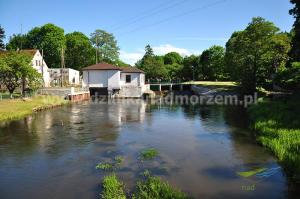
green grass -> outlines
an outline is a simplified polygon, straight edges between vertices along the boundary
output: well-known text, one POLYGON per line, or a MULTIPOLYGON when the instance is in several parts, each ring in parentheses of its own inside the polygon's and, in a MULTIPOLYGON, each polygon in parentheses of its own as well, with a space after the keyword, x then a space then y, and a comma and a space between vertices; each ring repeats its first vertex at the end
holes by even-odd
POLYGON ((52 107, 69 103, 69 101, 65 100, 64 99, 60 97, 50 96, 36 96, 36 97, 25 99, 27 100, 17 99, 9 99, 1 100, 0 103, 0 121, 11 120, 20 119, 26 116, 31 114, 35 111, 38 110, 52 107))
POLYGON ((124 186, 122 182, 117 178, 115 174, 111 174, 113 175, 106 176, 104 177, 103 184, 103 192, 101 193, 101 197, 104 199, 126 199, 126 196, 124 190, 124 186))
POLYGON ((257 140, 264 146, 268 148, 277 156, 279 160, 283 165, 289 175, 293 177, 299 178, 300 174, 300 106, 300 96, 294 96, 284 101, 270 101, 266 100, 250 107, 249 110, 251 121, 253 122, 253 126, 257 133, 257 140))
POLYGON ((188 81, 190 82, 185 82, 182 84, 190 84, 202 86, 237 86, 236 82, 231 82, 227 81, 229 82, 225 81, 227 82, 221 81, 188 81))
MULTIPOLYGON (((147 173, 144 180, 139 181, 136 186, 136 190, 130 198, 129 196, 126 198, 139 199, 185 199, 190 198, 186 194, 177 189, 172 187, 166 182, 162 180, 158 177, 152 176, 148 173, 147 173)), ((123 182, 120 181, 114 173, 104 177, 103 184, 103 190, 100 196, 104 199, 126 199, 125 188, 123 182)))
POLYGON ((151 148, 143 150, 140 154, 140 159, 143 160, 149 160, 154 159, 157 155, 158 157, 159 152, 155 149, 154 148, 151 148))
POLYGON ((145 180, 141 181, 138 182, 136 188, 136 192, 133 194, 132 199, 185 199, 189 198, 186 194, 177 189, 170 186, 169 183, 164 181, 158 177, 147 175, 145 180))

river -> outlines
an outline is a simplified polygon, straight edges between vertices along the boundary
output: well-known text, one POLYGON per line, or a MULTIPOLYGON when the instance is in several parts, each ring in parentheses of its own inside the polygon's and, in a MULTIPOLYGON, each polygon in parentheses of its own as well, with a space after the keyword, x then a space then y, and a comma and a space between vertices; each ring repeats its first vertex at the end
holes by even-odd
POLYGON ((116 156, 120 155, 124 157, 124 162, 116 173, 124 183, 127 190, 132 190, 141 173, 146 169, 195 198, 293 198, 289 192, 286 176, 274 157, 266 150, 255 142, 251 132, 248 128, 247 114, 243 108, 239 107, 211 106, 164 106, 148 104, 141 100, 137 100, 133 103, 129 103, 125 100, 121 100, 116 103, 102 103, 84 102, 40 112, 27 117, 21 120, 8 122, 0 124, 0 198, 7 199, 15 199, 19 198, 30 199, 37 198, 50 199, 99 198, 102 178, 107 172, 95 169, 97 163, 109 160, 116 156), (151 161, 142 162, 138 159, 140 151, 151 147, 159 150, 159 156, 151 161), (265 169, 266 175, 251 174, 247 177, 238 172, 256 171, 261 168, 265 169))

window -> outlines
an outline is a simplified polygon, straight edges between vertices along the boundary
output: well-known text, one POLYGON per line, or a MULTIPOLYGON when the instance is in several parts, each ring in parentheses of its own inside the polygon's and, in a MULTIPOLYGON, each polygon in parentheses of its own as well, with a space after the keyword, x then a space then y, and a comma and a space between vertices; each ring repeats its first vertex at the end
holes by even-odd
POLYGON ((38 64, 38 60, 36 60, 36 66, 40 66, 38 64))
POLYGON ((126 83, 131 83, 131 75, 126 75, 126 83))

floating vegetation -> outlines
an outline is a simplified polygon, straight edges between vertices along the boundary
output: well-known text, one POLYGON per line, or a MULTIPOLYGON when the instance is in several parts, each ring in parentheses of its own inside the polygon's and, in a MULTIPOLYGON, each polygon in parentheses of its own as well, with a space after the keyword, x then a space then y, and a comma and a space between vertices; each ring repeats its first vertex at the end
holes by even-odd
POLYGON ((250 177, 257 174, 262 172, 266 170, 266 168, 258 168, 253 170, 242 172, 237 172, 238 175, 242 177, 250 177))
POLYGON ((99 169, 107 171, 116 169, 120 167, 124 160, 124 157, 120 156, 116 156, 116 158, 115 156, 112 162, 103 162, 99 163, 96 165, 96 169, 99 169))
POLYGON ((104 177, 103 184, 103 191, 101 194, 101 198, 106 199, 126 199, 125 191, 124 190, 124 186, 122 182, 117 178, 115 174, 111 174, 113 175, 106 176, 104 177))
POLYGON ((152 148, 148 148, 150 149, 146 149, 140 153, 140 159, 143 160, 150 160, 155 158, 159 153, 156 149, 152 148))
POLYGON ((113 168, 113 164, 109 163, 100 163, 96 165, 96 169, 108 170, 112 170, 113 168))

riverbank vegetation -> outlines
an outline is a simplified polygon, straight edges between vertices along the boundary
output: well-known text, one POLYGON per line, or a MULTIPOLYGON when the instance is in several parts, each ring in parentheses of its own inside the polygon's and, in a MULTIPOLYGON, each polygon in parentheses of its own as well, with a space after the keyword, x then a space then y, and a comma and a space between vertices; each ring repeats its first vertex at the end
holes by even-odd
POLYGON ((300 119, 299 115, 300 111, 300 95, 296 95, 289 98, 285 100, 275 101, 265 100, 257 104, 250 107, 249 111, 253 126, 256 131, 257 140, 264 146, 271 150, 275 154, 286 169, 287 173, 291 176, 300 179, 300 119))
POLYGON ((25 99, 8 99, 0 101, 0 121, 11 120, 19 119, 36 111, 53 107, 69 103, 70 102, 66 100, 61 97, 47 96, 36 96, 36 97, 25 99))

